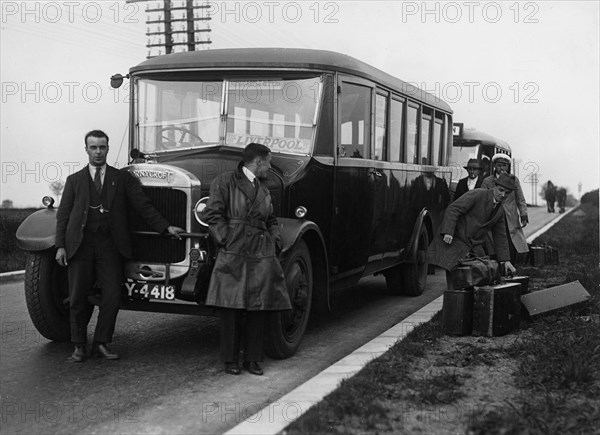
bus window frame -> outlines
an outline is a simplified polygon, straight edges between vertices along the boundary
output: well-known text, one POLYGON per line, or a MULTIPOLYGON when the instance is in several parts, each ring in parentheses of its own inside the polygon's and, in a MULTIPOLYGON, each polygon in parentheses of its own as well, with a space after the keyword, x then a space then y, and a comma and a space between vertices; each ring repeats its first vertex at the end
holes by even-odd
POLYGON ((420 123, 421 116, 422 104, 412 101, 414 100, 407 99, 406 107, 406 135, 405 140, 406 146, 404 159, 406 163, 413 165, 415 164, 420 165, 420 145, 421 133, 420 135, 421 121, 420 123), (408 159, 408 111, 411 107, 417 111, 416 116, 416 129, 415 133, 416 137, 415 144, 415 158, 416 162, 409 162, 408 159))
POLYGON ((384 89, 376 88, 373 107, 374 117, 372 124, 373 128, 372 129, 374 137, 372 141, 370 157, 371 160, 377 160, 372 158, 375 150, 377 138, 377 99, 379 96, 384 98, 385 105, 384 110, 385 110, 384 117, 384 131, 381 155, 380 161, 389 162, 389 130, 390 108, 390 92, 384 89))
POLYGON ((397 157, 395 161, 391 155, 391 128, 389 128, 389 138, 388 145, 389 151, 388 160, 389 162, 404 163, 406 162, 405 154, 406 118, 406 98, 394 93, 390 93, 389 116, 389 120, 388 125, 392 126, 391 125, 392 119, 392 106, 394 101, 400 103, 401 108, 400 127, 399 150, 397 157))
POLYGON ((427 154, 426 159, 426 163, 422 161, 423 156, 420 154, 419 159, 421 165, 435 165, 432 162, 432 150, 433 126, 435 118, 434 117, 434 110, 431 108, 426 106, 422 106, 421 113, 421 136, 420 140, 419 153, 423 151, 423 133, 422 129, 424 121, 428 121, 429 123, 427 135, 428 142, 425 147, 427 154))
POLYGON ((358 77, 342 74, 338 74, 337 78, 338 94, 336 110, 336 128, 337 133, 336 144, 336 155, 338 159, 371 160, 371 149, 375 132, 373 127, 375 119, 374 97, 376 90, 376 84, 369 80, 358 77), (369 134, 365 136, 363 131, 363 137, 368 137, 370 144, 364 144, 364 155, 361 157, 344 156, 340 155, 340 148, 343 146, 342 141, 342 125, 341 112, 343 109, 344 87, 345 84, 360 86, 370 89, 370 107, 368 120, 370 126, 364 126, 365 129, 369 127, 369 134))

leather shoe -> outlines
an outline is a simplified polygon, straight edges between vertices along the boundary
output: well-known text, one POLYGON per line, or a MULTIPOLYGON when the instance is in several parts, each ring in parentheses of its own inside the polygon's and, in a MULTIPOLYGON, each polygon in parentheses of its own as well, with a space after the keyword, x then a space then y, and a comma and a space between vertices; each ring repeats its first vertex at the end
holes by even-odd
POLYGON ((264 373, 258 362, 252 361, 247 361, 243 363, 243 366, 249 373, 260 376, 264 373))
POLYGON ((241 372, 238 363, 234 362, 226 362, 225 365, 225 372, 229 374, 235 375, 239 375, 241 372))
POLYGON ((92 353, 94 356, 101 357, 107 360, 115 360, 120 358, 119 354, 114 353, 104 344, 94 344, 92 353))
POLYGON ((76 346, 74 351, 71 357, 75 362, 84 362, 86 359, 86 350, 85 346, 76 346))

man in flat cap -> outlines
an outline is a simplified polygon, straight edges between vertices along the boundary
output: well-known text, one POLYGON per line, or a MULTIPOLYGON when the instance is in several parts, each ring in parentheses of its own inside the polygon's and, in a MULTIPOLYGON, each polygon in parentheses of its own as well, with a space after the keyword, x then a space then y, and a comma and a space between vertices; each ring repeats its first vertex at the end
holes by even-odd
POLYGON ((483 256, 488 233, 491 232, 497 259, 504 267, 506 273, 514 273, 515 269, 510 260, 507 236, 505 231, 503 203, 515 188, 515 176, 503 173, 494 180, 494 187, 490 189, 475 189, 467 192, 458 199, 450 204, 446 210, 438 235, 434 239, 428 251, 428 262, 450 271, 455 268, 463 258, 472 253, 476 256, 483 256))
MULTIPOLYGON (((527 205, 518 177, 514 177, 515 183, 514 190, 510 193, 502 204, 504 209, 506 230, 508 234, 510 257, 514 263, 517 258, 517 254, 524 254, 528 252, 528 248, 523 229, 528 223, 527 205)), ((492 175, 484 179, 481 187, 485 189, 490 189, 494 188, 495 182, 502 174, 510 174, 511 157, 506 154, 498 153, 492 157, 493 171, 492 175)))
POLYGON ((464 168, 468 171, 468 176, 459 180, 454 195, 454 200, 456 200, 462 196, 465 193, 476 188, 480 188, 484 178, 480 176, 481 165, 478 160, 473 158, 469 160, 467 164, 464 168))

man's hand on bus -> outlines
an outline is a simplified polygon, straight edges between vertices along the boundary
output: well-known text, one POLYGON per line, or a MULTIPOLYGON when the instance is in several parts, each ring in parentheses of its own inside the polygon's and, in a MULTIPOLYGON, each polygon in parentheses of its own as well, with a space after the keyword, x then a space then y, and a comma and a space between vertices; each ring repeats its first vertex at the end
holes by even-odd
POLYGON ((443 238, 443 241, 448 244, 451 244, 453 240, 453 236, 448 234, 445 234, 443 238))
POLYGON ((67 266, 67 256, 65 248, 58 248, 56 254, 55 258, 59 265, 65 267, 63 266, 67 266))
POLYGON ((182 237, 178 234, 185 232, 185 230, 179 227, 174 226, 170 226, 167 228, 167 232, 172 236, 180 240, 181 238, 182 237))
POLYGON ((528 214, 527 216, 526 214, 521 216, 521 226, 524 227, 528 224, 529 220, 528 219, 528 214))
POLYGON ((512 276, 516 272, 516 268, 514 267, 510 261, 507 261, 503 263, 504 267, 504 274, 508 276, 512 276))

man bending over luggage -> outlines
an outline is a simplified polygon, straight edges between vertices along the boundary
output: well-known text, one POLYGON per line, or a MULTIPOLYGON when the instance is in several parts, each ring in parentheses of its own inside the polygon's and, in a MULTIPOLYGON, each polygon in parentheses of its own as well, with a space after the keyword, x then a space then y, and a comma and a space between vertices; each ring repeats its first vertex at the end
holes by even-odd
MULTIPOLYGON (((476 256, 484 256, 483 248, 488 232, 491 231, 496 254, 499 262, 504 265, 506 273, 514 273, 516 270, 510 261, 510 257, 507 237, 504 225, 504 210, 500 205, 511 191, 515 189, 514 175, 503 173, 494 180, 495 185, 493 189, 475 189, 467 192, 447 207, 439 234, 433 241, 429 249, 428 255, 429 263, 439 266, 449 271, 455 268, 463 258, 472 253, 476 256)), ((449 285, 452 283, 447 275, 449 285)))

